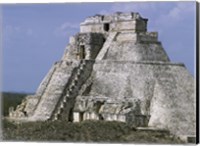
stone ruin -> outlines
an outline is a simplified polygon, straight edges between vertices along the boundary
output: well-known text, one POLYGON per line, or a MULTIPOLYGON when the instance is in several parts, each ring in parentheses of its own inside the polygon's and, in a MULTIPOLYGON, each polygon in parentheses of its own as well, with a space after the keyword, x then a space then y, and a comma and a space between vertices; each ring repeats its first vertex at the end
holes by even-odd
POLYGON ((196 135, 195 86, 193 77, 182 63, 172 63, 164 50, 160 41, 158 41, 158 32, 147 32, 147 23, 148 19, 143 18, 137 13, 124 13, 118 12, 111 15, 97 15, 87 18, 84 22, 80 24, 80 33, 71 37, 63 55, 60 61, 55 62, 39 86, 35 94, 26 97, 16 109, 10 107, 8 120, 21 122, 34 121, 63 120, 73 122, 80 122, 86 120, 122 121, 134 127, 151 127, 168 129, 172 134, 185 136, 192 135, 196 135))

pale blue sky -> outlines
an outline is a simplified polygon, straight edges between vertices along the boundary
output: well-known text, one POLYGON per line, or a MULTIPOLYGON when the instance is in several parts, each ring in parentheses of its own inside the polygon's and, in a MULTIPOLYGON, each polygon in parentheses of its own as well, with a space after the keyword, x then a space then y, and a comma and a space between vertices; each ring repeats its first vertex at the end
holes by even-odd
POLYGON ((144 18, 148 18, 148 31, 158 31, 159 35, 159 39, 162 43, 172 62, 184 62, 190 73, 194 75, 194 70, 195 36, 196 31, 195 12, 195 2, 133 2, 131 3, 105 3, 53 4, 21 4, 4 5, 2 6, 3 12, 3 91, 30 92, 35 92, 40 83, 49 70, 53 63, 61 58, 65 48, 68 43, 69 36, 73 35, 79 31, 79 25, 86 17, 101 13, 99 14, 112 13, 117 11, 126 12, 139 12, 144 18))

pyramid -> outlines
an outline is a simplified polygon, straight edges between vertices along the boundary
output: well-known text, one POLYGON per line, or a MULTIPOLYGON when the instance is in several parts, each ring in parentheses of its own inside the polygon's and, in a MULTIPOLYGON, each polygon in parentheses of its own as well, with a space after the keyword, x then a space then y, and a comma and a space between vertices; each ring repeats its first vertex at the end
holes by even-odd
POLYGON ((182 63, 172 63, 169 58, 158 39, 158 32, 147 32, 147 25, 148 19, 141 17, 139 13, 124 13, 118 12, 110 15, 96 15, 88 18, 80 24, 80 33, 70 37, 69 42, 60 61, 55 62, 39 86, 35 94, 27 96, 15 110, 12 106, 9 110, 9 115, 8 119, 19 122, 57 120, 65 120, 71 122, 79 122, 87 120, 122 121, 134 127, 151 127, 168 129, 172 134, 187 136, 196 134, 195 127, 196 120, 195 109, 195 86, 193 77, 182 63))

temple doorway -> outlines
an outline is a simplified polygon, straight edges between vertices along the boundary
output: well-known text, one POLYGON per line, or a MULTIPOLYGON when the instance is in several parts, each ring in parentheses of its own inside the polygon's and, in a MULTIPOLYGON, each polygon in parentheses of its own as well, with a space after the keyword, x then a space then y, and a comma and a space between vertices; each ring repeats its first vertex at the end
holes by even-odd
POLYGON ((104 23, 104 31, 109 31, 110 27, 109 23, 104 23))
POLYGON ((80 45, 80 52, 79 53, 80 59, 85 59, 86 54, 85 51, 85 46, 84 45, 80 45))

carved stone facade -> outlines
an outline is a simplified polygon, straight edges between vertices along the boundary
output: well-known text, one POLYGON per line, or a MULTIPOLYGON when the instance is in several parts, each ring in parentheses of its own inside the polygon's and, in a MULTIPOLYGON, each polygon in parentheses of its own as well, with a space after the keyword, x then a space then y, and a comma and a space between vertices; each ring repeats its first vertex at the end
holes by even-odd
POLYGON ((11 108, 9 118, 11 120, 20 121, 24 122, 29 121, 64 120, 75 122, 80 122, 84 120, 98 120, 113 121, 113 120, 125 122, 134 127, 144 127, 146 126, 169 129, 171 133, 178 135, 195 135, 195 124, 196 120, 195 109, 195 92, 194 79, 189 73, 183 63, 171 63, 160 41, 158 41, 158 32, 147 32, 147 19, 143 18, 137 13, 118 13, 110 15, 97 15, 86 19, 80 26, 80 32, 71 38, 62 58, 62 59, 54 64, 47 75, 41 83, 35 95, 28 97, 15 109, 11 108))

